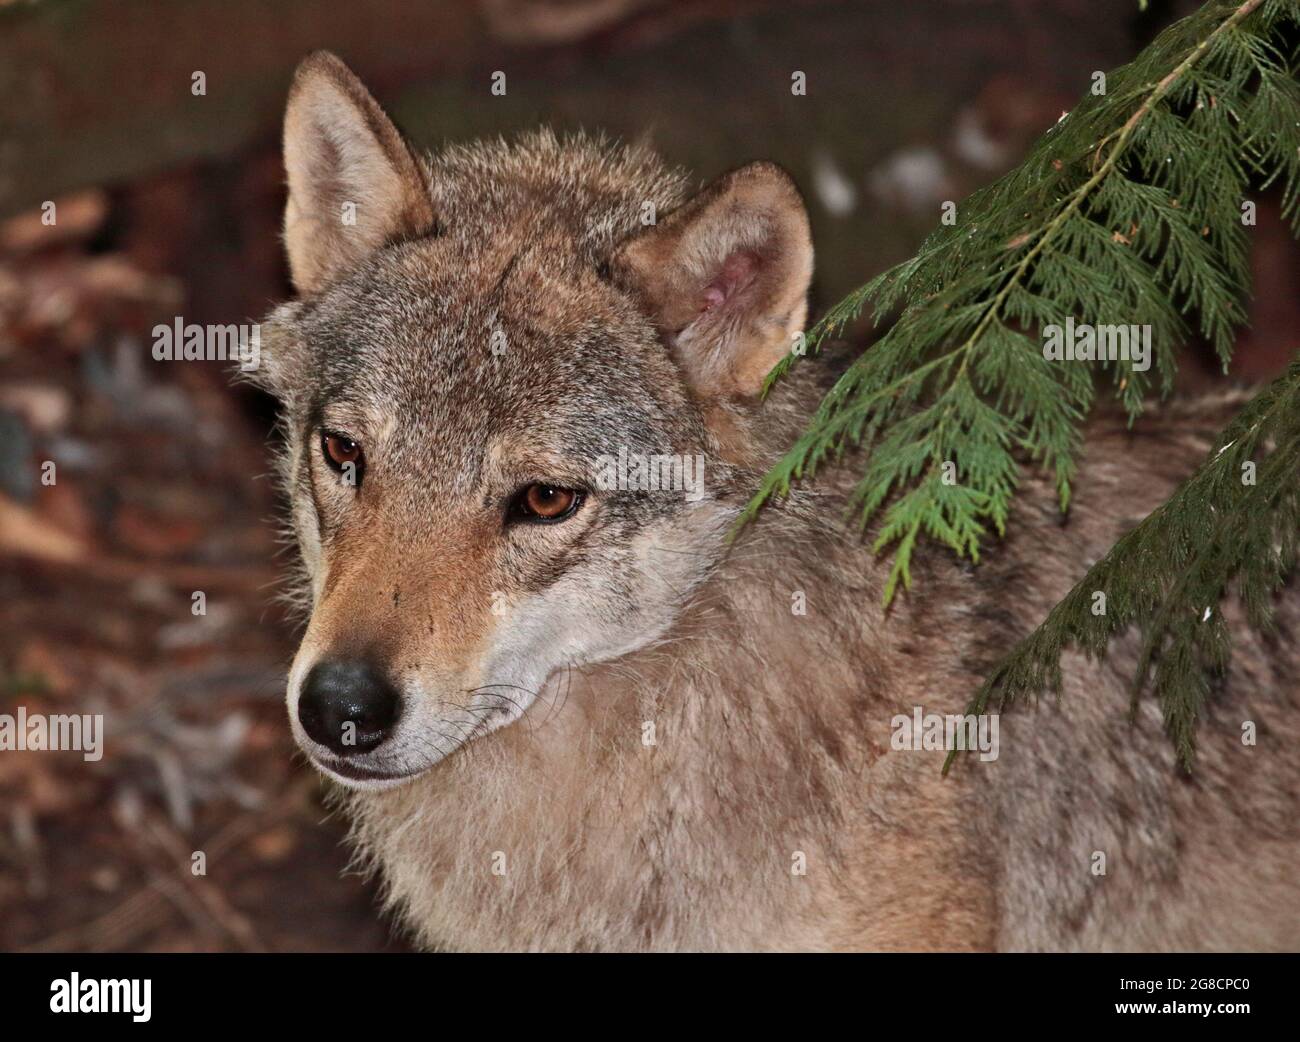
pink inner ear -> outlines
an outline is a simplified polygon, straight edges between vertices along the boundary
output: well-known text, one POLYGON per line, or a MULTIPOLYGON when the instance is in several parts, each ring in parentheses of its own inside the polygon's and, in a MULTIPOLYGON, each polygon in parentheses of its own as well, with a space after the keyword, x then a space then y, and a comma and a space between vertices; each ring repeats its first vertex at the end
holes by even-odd
POLYGON ((751 251, 739 251, 728 256, 717 276, 703 290, 700 312, 706 312, 714 310, 733 298, 753 281, 759 265, 759 258, 751 251))

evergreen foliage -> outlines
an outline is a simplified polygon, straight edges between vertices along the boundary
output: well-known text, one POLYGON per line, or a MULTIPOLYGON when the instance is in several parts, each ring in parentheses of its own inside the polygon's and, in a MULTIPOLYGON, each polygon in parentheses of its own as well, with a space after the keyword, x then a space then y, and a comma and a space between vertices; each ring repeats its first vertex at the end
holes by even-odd
MULTIPOLYGON (((812 350, 871 305, 877 323, 896 316, 886 334, 852 364, 819 406, 808 429, 766 477, 741 521, 851 447, 869 449, 853 503, 863 527, 878 521, 875 550, 893 552, 885 603, 912 582, 908 564, 919 539, 928 536, 976 562, 990 528, 1002 535, 1023 465, 1042 467, 1054 477, 1063 511, 1068 505, 1084 420, 1102 383, 1135 420, 1152 394, 1168 394, 1176 369, 1176 349, 1195 329, 1209 340, 1227 367, 1249 284, 1249 193, 1280 183, 1284 217, 1300 233, 1300 0, 1213 2, 1165 31, 1130 64, 1106 76, 1104 93, 1091 92, 1040 140, 1018 169, 959 204, 956 222, 932 233, 914 258, 881 274, 831 309, 806 338, 812 350), (1071 319, 1077 324, 1151 327, 1150 369, 1124 359, 1086 364, 1046 359, 1040 332, 1071 319)), ((1248 405, 1195 476, 1111 551, 992 674, 971 705, 975 712, 1059 685, 1059 653, 1069 643, 1100 656, 1110 637, 1132 623, 1142 632, 1143 654, 1133 698, 1152 683, 1183 763, 1190 764, 1195 721, 1215 672, 1225 668, 1231 648, 1218 604, 1231 587, 1242 598, 1253 625, 1267 626, 1272 595, 1295 564, 1300 522, 1300 363, 1248 405), (1100 588, 1109 594, 1106 614, 1093 615, 1089 597, 1100 588), (1241 478, 1248 462, 1257 468, 1253 486, 1241 478)), ((776 380, 798 358, 792 355, 770 378, 776 380)))

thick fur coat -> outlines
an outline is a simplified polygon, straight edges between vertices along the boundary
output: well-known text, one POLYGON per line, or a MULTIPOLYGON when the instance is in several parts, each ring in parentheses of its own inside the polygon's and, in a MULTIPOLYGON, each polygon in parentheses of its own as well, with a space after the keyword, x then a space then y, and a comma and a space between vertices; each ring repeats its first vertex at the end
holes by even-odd
POLYGON ((381 872, 390 904, 424 945, 460 949, 1284 949, 1299 945, 1300 667, 1297 598, 1287 591, 1268 641, 1239 627, 1232 667, 1201 726, 1194 774, 1179 771, 1153 703, 1127 716, 1134 644, 1120 638, 1104 663, 1066 654, 1061 699, 1005 714, 997 760, 966 756, 943 778, 943 754, 891 746, 897 715, 960 712, 987 669, 1040 619, 1122 532, 1159 504, 1204 454, 1232 402, 1206 401, 1154 409, 1134 432, 1103 417, 1092 424, 1068 517, 1045 482, 1027 480, 1003 542, 976 568, 939 551, 920 551, 910 594, 881 609, 882 566, 842 511, 851 474, 831 471, 727 540, 738 512, 830 383, 834 359, 804 362, 763 402, 756 392, 803 325, 813 255, 803 205, 789 177, 768 163, 741 168, 691 196, 685 178, 644 150, 542 133, 423 156, 412 151, 352 74, 333 56, 312 55, 298 72, 286 119, 287 249, 299 296, 267 320, 261 382, 284 401, 285 475, 311 618, 289 679, 289 711, 299 742, 319 768, 343 784, 361 858, 381 872), (400 692, 401 716, 364 754, 312 738, 301 724, 304 679, 318 662, 363 657, 400 692), (704 459, 703 494, 597 488, 593 461, 621 450, 704 459), (539 485, 577 491, 561 522, 513 513, 520 492, 539 485), (331 471, 335 437, 365 466, 349 484, 331 471), (1255 722, 1258 744, 1242 744, 1242 722, 1255 722))

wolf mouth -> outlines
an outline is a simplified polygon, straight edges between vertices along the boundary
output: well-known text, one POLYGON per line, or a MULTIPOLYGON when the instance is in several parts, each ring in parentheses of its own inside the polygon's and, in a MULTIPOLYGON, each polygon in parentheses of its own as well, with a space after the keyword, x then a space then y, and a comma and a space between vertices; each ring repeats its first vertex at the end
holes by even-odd
POLYGON ((319 768, 329 773, 350 781, 395 783, 412 779, 424 772, 422 769, 401 773, 392 773, 363 767, 332 758, 326 759, 312 757, 314 764, 319 768))

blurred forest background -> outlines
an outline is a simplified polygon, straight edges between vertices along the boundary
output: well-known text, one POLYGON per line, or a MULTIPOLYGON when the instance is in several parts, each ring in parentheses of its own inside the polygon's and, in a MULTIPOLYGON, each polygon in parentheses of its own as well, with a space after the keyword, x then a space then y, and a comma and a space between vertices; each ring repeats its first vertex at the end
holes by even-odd
MULTIPOLYGON (((956 200, 1007 170, 1089 85, 1091 72, 1119 66, 1194 2, 1115 0, 345 0, 0 0, 0 713, 105 713, 108 740, 102 761, 87 764, 78 753, 0 752, 0 950, 402 950, 377 912, 372 886, 347 868, 342 824, 323 809, 321 783, 294 752, 281 698, 296 633, 274 599, 283 561, 275 537, 276 494, 267 475, 273 406, 216 362, 158 363, 149 354, 155 322, 250 323, 289 293, 278 235, 284 190, 277 129, 293 65, 310 49, 332 48, 353 66, 416 142, 428 146, 547 123, 649 140, 703 180, 754 157, 776 159, 793 173, 808 197, 818 253, 814 314, 888 264, 912 254, 948 199, 956 200), (791 95, 792 71, 807 73, 807 96, 791 95), (494 71, 508 74, 504 98, 489 93, 494 71), (207 855, 207 875, 190 874, 192 851, 207 855), (206 615, 191 614, 193 592, 206 593, 206 615), (57 224, 41 223, 44 202, 56 202, 57 224), (57 482, 41 484, 43 462, 55 461, 57 482), (195 72, 205 74, 206 94, 192 93, 195 72)), ((1252 381, 1276 372, 1300 345, 1300 256, 1265 195, 1255 236, 1256 297, 1233 377, 1252 381)), ((1214 380, 1208 354, 1192 346, 1186 381, 1214 380)))

